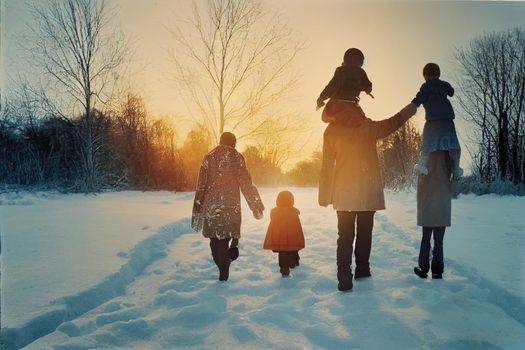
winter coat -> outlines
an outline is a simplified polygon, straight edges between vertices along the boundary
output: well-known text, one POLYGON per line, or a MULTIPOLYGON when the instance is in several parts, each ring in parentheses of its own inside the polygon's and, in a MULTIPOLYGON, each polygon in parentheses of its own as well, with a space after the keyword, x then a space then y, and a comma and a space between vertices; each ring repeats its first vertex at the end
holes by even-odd
POLYGON ((452 191, 450 177, 451 179, 451 168, 452 164, 447 151, 439 151, 430 153, 427 161, 428 175, 419 175, 417 189, 417 225, 429 227, 442 227, 451 225, 451 205, 452 191))
POLYGON ((452 97, 454 94, 454 90, 448 82, 437 79, 430 79, 422 84, 419 91, 416 96, 412 101, 418 107, 423 104, 425 111, 425 118, 427 121, 439 119, 454 119, 455 117, 453 107, 447 97, 448 96, 452 97))
POLYGON ((302 228, 299 217, 300 211, 292 206, 279 206, 274 208, 273 208, 270 214, 270 223, 268 228, 263 246, 264 249, 269 249, 277 252, 286 251, 298 251, 305 247, 305 242, 302 228))
POLYGON ((362 68, 354 66, 345 66, 336 67, 337 68, 332 79, 331 80, 321 93, 319 98, 324 101, 328 98, 335 99, 339 99, 359 102, 359 96, 362 91, 368 92, 372 92, 372 84, 369 80, 366 73, 362 68))
POLYGON ((373 211, 385 209, 385 205, 382 180, 380 171, 376 145, 377 141, 390 135, 406 122, 416 111, 415 105, 410 104, 399 113, 388 119, 380 121, 373 121, 367 118, 362 118, 359 123, 354 122, 348 123, 351 127, 333 124, 328 125, 324 133, 322 166, 319 187, 319 204, 323 206, 331 204, 335 210, 344 211, 373 211))
POLYGON ((264 207, 258 192, 252 181, 243 156, 235 148, 223 145, 219 145, 205 156, 200 168, 192 215, 192 227, 198 232, 201 228, 204 237, 221 239, 232 238, 240 238, 241 217, 240 192, 242 192, 249 206, 252 211, 263 211, 264 207))

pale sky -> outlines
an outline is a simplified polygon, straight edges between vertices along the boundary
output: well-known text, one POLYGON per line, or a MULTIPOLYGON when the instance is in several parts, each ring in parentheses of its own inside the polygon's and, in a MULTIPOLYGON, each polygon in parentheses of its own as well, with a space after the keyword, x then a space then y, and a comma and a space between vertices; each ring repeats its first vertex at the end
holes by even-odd
MULTIPOLYGON (((440 65, 443 79, 453 83, 456 66, 453 55, 455 47, 464 47, 468 42, 484 33, 525 25, 525 2, 502 2, 391 1, 304 0, 262 0, 263 6, 270 11, 280 12, 282 18, 307 45, 293 67, 300 75, 301 80, 288 107, 297 112, 310 122, 314 132, 310 146, 312 150, 319 146, 325 125, 320 120, 320 112, 315 112, 315 100, 332 76, 335 69, 341 62, 344 51, 351 47, 359 47, 365 54, 364 68, 373 84, 375 100, 363 95, 361 105, 370 118, 379 119, 391 116, 412 99, 423 81, 421 70, 425 63, 434 62, 440 65)), ((173 46, 173 40, 164 28, 174 24, 187 15, 190 1, 182 0, 106 0, 118 8, 117 22, 121 24, 124 31, 133 38, 136 48, 135 66, 142 68, 133 78, 133 85, 145 98, 148 110, 156 115, 167 114, 174 116, 183 130, 188 127, 186 107, 181 102, 173 82, 169 79, 173 72, 170 59, 166 51, 173 46)), ((16 0, 2 0, 2 36, 3 86, 10 85, 5 73, 13 77, 15 72, 25 69, 15 44, 30 18, 25 1, 16 0)), ((461 112, 454 98, 457 117, 456 123, 461 141, 466 142, 469 125, 461 118, 461 112)), ((421 107, 414 121, 421 127, 424 122, 424 112, 421 107)), ((468 155, 462 165, 468 167, 468 155)))

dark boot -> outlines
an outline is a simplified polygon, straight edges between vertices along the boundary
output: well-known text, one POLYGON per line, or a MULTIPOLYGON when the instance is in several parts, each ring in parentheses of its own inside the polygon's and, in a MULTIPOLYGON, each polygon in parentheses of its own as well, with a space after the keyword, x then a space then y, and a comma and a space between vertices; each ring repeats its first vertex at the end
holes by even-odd
POLYGON ((288 267, 282 267, 280 268, 280 272, 282 276, 283 277, 289 277, 290 275, 290 268, 288 267))
POLYGON ((432 273, 432 279, 442 279, 443 277, 442 278, 442 273, 432 273))
POLYGON ((353 286, 353 281, 352 283, 353 276, 352 274, 348 272, 344 273, 338 272, 337 276, 338 278, 338 290, 343 292, 352 290, 353 286))
POLYGON ((369 270, 368 271, 364 271, 356 269, 355 271, 354 278, 355 279, 366 278, 371 277, 371 274, 369 270))
POLYGON ((426 279, 427 277, 427 273, 428 271, 425 272, 424 270, 419 267, 415 267, 414 269, 414 273, 418 276, 423 279, 426 279))
POLYGON ((229 266, 227 267, 223 267, 219 269, 219 281, 227 281, 229 277, 229 266))

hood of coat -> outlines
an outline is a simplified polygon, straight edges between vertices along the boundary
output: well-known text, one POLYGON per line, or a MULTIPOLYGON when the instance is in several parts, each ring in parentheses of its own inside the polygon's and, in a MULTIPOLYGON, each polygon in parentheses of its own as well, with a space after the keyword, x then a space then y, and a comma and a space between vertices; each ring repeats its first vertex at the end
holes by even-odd
POLYGON ((292 207, 294 204, 294 198, 293 194, 289 191, 281 191, 278 195, 276 201, 276 205, 280 207, 292 207))

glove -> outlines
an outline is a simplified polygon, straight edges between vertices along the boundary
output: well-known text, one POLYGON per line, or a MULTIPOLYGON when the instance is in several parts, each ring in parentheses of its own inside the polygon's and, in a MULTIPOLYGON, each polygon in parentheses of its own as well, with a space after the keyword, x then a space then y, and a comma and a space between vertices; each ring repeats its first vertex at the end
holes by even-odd
POLYGON ((254 210, 253 213, 254 218, 258 220, 262 219, 263 217, 263 212, 260 210, 254 210))
POLYGON ((236 238, 232 239, 231 243, 230 244, 230 248, 235 247, 237 247, 239 243, 239 239, 234 239, 236 238))

